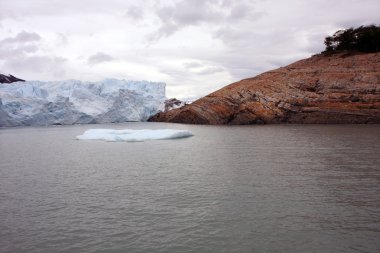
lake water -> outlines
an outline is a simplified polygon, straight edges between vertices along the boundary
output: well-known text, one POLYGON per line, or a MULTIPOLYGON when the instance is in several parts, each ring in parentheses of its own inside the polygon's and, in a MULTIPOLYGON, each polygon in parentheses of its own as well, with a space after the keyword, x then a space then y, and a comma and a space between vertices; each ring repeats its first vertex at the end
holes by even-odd
POLYGON ((271 125, 249 126, 201 126, 155 123, 127 123, 123 124, 0 129, 0 252, 369 252, 380 252, 380 125, 271 125), (186 139, 126 142, 79 141, 74 138, 89 128, 140 129, 156 129, 169 128, 190 130, 195 136, 186 139))

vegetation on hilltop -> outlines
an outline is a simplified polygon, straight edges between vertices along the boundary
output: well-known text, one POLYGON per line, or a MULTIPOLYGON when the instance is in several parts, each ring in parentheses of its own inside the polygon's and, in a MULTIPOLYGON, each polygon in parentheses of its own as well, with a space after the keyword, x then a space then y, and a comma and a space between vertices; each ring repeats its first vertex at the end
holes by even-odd
POLYGON ((380 26, 372 25, 368 26, 361 26, 357 28, 351 28, 337 31, 331 36, 326 37, 324 43, 326 46, 324 53, 332 53, 346 51, 356 51, 368 53, 380 52, 380 26))

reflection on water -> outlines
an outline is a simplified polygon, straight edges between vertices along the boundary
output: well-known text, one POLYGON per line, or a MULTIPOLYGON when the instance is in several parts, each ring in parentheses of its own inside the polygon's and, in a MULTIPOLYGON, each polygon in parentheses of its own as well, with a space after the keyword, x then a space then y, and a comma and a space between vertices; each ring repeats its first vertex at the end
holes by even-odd
POLYGON ((130 124, 4 129, 0 129, 0 252, 380 252, 380 127, 376 125, 312 125, 240 126, 233 127, 217 126, 199 126, 153 123, 128 123, 130 124), (89 128, 114 128, 155 129, 168 128, 189 130, 196 135, 187 139, 150 141, 134 143, 108 143, 97 141, 76 141, 75 137, 89 128))

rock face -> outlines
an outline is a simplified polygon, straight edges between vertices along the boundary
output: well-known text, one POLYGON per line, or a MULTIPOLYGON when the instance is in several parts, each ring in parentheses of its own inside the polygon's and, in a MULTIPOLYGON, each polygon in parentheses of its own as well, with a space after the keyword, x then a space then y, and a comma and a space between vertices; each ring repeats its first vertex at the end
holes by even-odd
POLYGON ((172 99, 167 99, 165 102, 165 110, 164 110, 165 112, 182 107, 186 104, 186 102, 179 100, 175 98, 170 98, 172 99))
POLYGON ((7 75, 0 74, 0 83, 8 83, 19 82, 19 81, 23 82, 26 80, 20 79, 19 78, 12 76, 14 75, 5 76, 7 75))
POLYGON ((341 53, 327 56, 319 55, 299 61, 287 66, 247 79, 231 84, 192 103, 181 108, 165 112, 161 112, 150 118, 151 121, 197 124, 247 124, 270 123, 380 123, 380 53, 366 54, 347 54, 341 53))
POLYGON ((74 80, 51 82, 32 81, 12 83, 0 84, 0 127, 17 126, 60 125, 95 123, 107 123, 133 121, 144 121, 161 110, 164 111, 165 91, 165 83, 157 83, 145 81, 129 81, 113 79, 106 79, 100 82, 85 82, 74 80))

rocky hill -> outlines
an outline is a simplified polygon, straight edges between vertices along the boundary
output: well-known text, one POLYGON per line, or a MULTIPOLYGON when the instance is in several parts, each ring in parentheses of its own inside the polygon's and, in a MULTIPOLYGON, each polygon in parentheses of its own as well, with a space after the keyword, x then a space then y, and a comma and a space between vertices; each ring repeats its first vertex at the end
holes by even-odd
POLYGON ((26 80, 20 79, 12 75, 8 75, 8 76, 1 74, 0 75, 0 83, 8 83, 19 82, 19 81, 23 82, 26 80))
POLYGON ((285 67, 270 71, 249 79, 245 79, 227 86, 192 103, 181 108, 159 113, 149 119, 152 121, 198 124, 246 124, 269 123, 380 123, 380 53, 365 54, 361 53, 340 53, 329 55, 317 55, 307 59, 301 60, 285 67))

